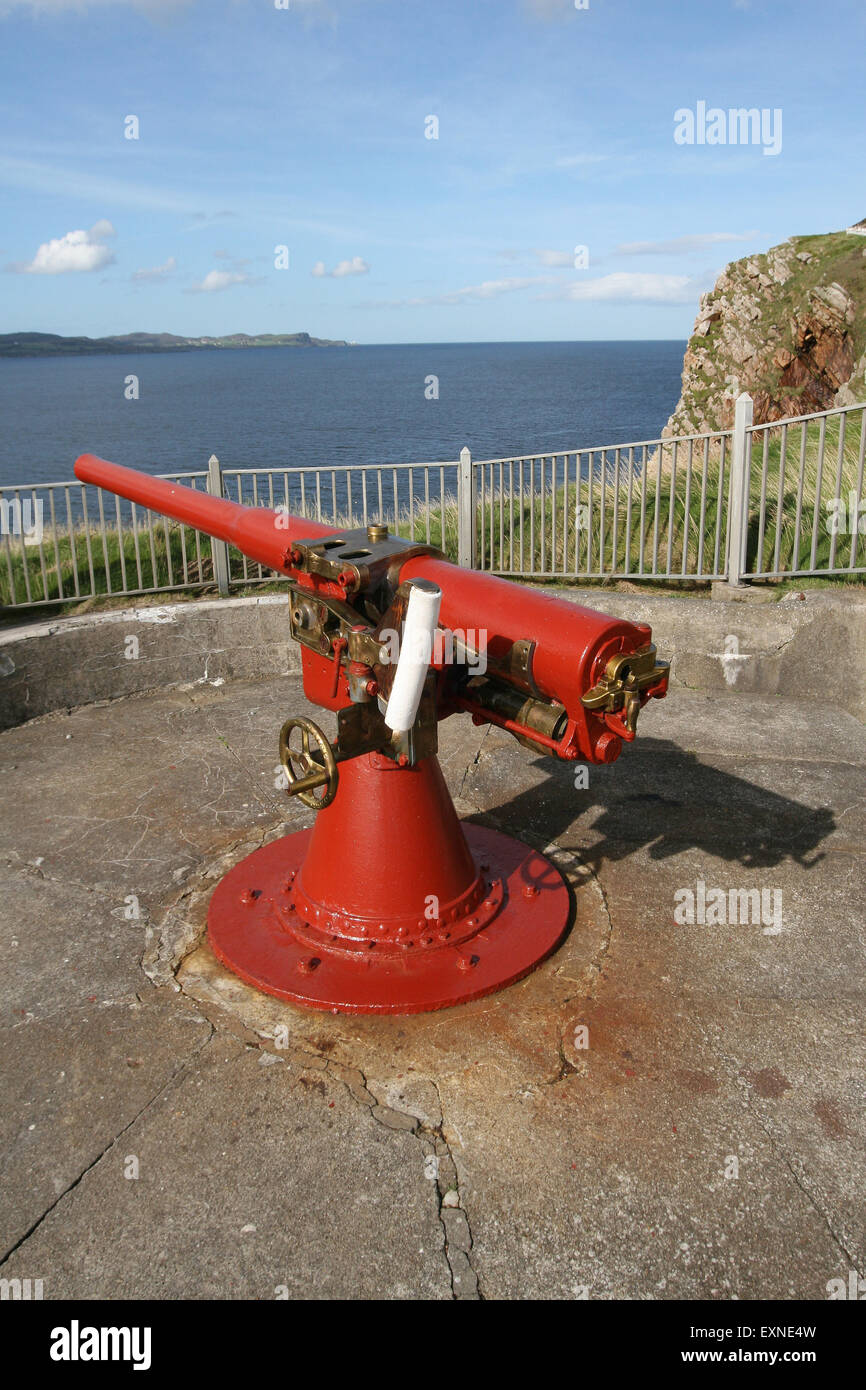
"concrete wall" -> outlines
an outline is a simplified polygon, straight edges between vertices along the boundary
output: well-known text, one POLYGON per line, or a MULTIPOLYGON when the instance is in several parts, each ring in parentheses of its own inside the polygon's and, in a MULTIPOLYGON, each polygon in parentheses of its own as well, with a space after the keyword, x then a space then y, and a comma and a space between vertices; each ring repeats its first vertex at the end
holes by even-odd
MULTIPOLYGON (((300 651, 290 639, 286 596, 269 596, 145 606, 0 629, 0 729, 51 711, 153 689, 198 681, 222 682, 300 671, 300 651)), ((647 594, 555 589, 558 595, 619 617, 651 623, 659 653, 673 661, 672 687, 786 695, 838 705, 866 721, 866 594, 818 591, 772 603, 651 596, 647 594)))
POLYGON ((775 694, 838 705, 866 723, 866 591, 805 590, 802 599, 792 594, 778 602, 697 599, 574 590, 568 594, 577 601, 619 617, 650 623, 659 654, 672 661, 672 683, 700 690, 726 689, 744 693, 775 694))
POLYGON ((51 711, 188 682, 219 682, 300 671, 299 647, 290 639, 287 597, 280 595, 170 604, 76 616, 0 630, 0 729, 51 711))

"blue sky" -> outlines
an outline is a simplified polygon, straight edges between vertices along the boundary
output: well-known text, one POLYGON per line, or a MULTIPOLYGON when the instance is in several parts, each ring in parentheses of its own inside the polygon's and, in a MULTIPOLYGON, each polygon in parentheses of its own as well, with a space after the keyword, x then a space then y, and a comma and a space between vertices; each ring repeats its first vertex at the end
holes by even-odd
POLYGON ((579 0, 455 0, 291 0, 279 10, 273 0, 0 0, 0 291, 0 330, 100 334, 145 330, 194 334, 297 331, 363 342, 686 338, 701 294, 725 262, 799 234, 835 230, 866 215, 862 100, 866 6, 854 0, 579 0), (781 113, 781 149, 769 155, 759 143, 675 142, 675 112, 698 112, 699 103, 723 113, 742 107, 781 113), (288 269, 274 264, 287 246, 288 269))

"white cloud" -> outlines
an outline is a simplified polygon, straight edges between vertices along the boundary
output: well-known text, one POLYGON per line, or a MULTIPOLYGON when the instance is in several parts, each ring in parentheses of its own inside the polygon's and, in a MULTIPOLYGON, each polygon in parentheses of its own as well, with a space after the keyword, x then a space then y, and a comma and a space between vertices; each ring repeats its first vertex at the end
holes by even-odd
POLYGON ((391 308, 430 306, 451 306, 479 300, 488 300, 510 292, 518 291, 533 286, 551 283, 551 276, 534 276, 532 277, 514 277, 487 281, 453 291, 447 291, 434 295, 391 301, 376 301, 362 307, 391 308))
POLYGON ((564 286, 544 298, 580 301, 644 302, 677 304, 694 302, 705 285, 702 280, 690 276, 643 273, 616 272, 591 280, 581 279, 564 286))
MULTIPOLYGON (((366 308, 395 308, 435 306, 453 306, 496 298, 503 295, 533 288, 549 287, 536 299, 555 301, 603 301, 628 303, 693 304, 715 277, 623 272, 616 272, 594 279, 578 278, 565 282, 560 275, 541 275, 503 278, 427 296, 398 300, 369 302, 358 306, 366 308)), ((569 255, 568 264, 573 264, 569 255)))
POLYGON ((347 260, 340 261, 331 272, 327 270, 323 261, 317 261, 313 267, 311 273, 314 277, 320 278, 325 277, 338 278, 369 273, 370 268, 367 262, 359 255, 347 260))
POLYGON ((253 283, 252 277, 242 272, 219 270, 211 270, 205 276, 202 282, 192 287, 190 292, 215 292, 225 290, 235 285, 248 284, 253 283))
POLYGON ((116 235, 115 229, 111 222, 107 219, 99 219, 90 230, 89 236, 92 240, 99 241, 115 237, 116 235))
POLYGON ((741 234, 722 232, 686 235, 669 240, 657 241, 640 241, 621 244, 614 248, 614 255, 631 255, 654 254, 669 255, 686 254, 703 250, 712 245, 725 242, 748 241, 758 234, 753 230, 741 234))
MULTIPOLYGON (((221 249, 213 252, 214 258, 228 263, 229 267, 234 270, 241 271, 252 263, 251 257, 240 257, 227 250, 221 249)), ((268 260, 268 257, 259 257, 260 260, 268 260)))
POLYGON ((75 230, 41 244, 31 262, 14 265, 10 268, 19 273, 46 274, 59 274, 73 272, 87 272, 101 269, 114 262, 115 258, 110 249, 103 244, 104 240, 115 235, 114 227, 106 219, 100 219, 89 231, 75 230))
POLYGON ((547 277, 509 277, 503 279, 486 281, 481 284, 462 288, 451 295, 444 296, 441 302, 459 302, 464 299, 488 299, 526 288, 541 281, 547 277))
POLYGON ((176 270, 177 265, 175 257, 168 257, 164 264, 156 267, 140 269, 134 272, 130 278, 134 281, 155 281, 164 280, 176 270))

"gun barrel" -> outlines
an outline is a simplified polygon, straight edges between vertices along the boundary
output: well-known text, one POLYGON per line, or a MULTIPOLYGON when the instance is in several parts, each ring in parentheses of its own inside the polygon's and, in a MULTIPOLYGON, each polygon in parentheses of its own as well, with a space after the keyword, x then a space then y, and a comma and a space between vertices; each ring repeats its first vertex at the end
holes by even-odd
MULTIPOLYGON (((606 730, 601 719, 590 720, 582 698, 597 688, 597 707, 610 707, 611 686, 600 683, 611 661, 625 653, 652 658, 644 675, 645 694, 663 695, 667 683, 661 668, 655 669, 650 626, 613 617, 486 573, 465 570, 432 554, 414 554, 400 564, 400 579, 424 579, 442 589, 440 624, 462 637, 469 648, 486 655, 488 672, 536 699, 539 695, 560 704, 579 727, 580 751, 595 761, 610 761, 619 750, 621 737, 634 737, 634 732, 606 730)), ((274 571, 292 574, 291 551, 296 542, 339 535, 339 528, 263 507, 251 508, 85 454, 76 461, 75 474, 81 481, 94 484, 236 546, 248 557, 274 571)), ((619 693, 629 670, 609 674, 619 693)))
POLYGON ((74 471, 79 480, 101 487, 130 501, 234 545, 250 558, 275 571, 285 572, 288 567, 287 553, 296 539, 329 535, 335 528, 266 508, 252 508, 104 460, 92 454, 84 454, 76 460, 74 471))

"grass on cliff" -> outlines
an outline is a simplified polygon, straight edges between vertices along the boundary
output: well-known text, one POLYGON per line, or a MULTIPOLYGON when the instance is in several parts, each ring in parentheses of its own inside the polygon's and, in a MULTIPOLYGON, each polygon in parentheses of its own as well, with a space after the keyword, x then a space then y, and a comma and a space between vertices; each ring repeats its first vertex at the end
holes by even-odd
MULTIPOLYGON (((855 363, 866 349, 866 237, 841 232, 829 234, 791 238, 795 254, 792 260, 793 275, 783 284, 774 286, 772 298, 763 307, 761 326, 764 331, 772 327, 779 327, 784 345, 792 349, 794 345, 791 330, 795 317, 809 310, 811 291, 837 282, 845 288, 853 303, 854 319, 850 327, 855 363), (796 255, 808 253, 813 258, 808 262, 797 261, 796 255)), ((768 253, 751 257, 763 272, 768 268, 768 253)), ((770 364, 766 386, 772 388, 777 386, 778 371, 773 371, 770 364)), ((786 387, 786 394, 797 394, 793 389, 786 387)))
MULTIPOLYGON (((832 234, 793 238, 796 253, 808 252, 814 258, 796 278, 796 291, 803 297, 818 286, 837 282, 846 289, 852 300, 855 318, 850 328, 856 362, 866 351, 866 236, 840 232, 832 234)), ((782 295, 788 289, 787 285, 782 288, 782 295)))
MULTIPOLYGON (((731 279, 750 291, 751 281, 745 276, 745 266, 754 263, 759 273, 769 274, 774 251, 789 251, 790 277, 783 283, 774 283, 771 295, 756 299, 760 319, 746 326, 746 332, 757 344, 771 344, 758 375, 745 375, 751 394, 764 393, 771 401, 782 395, 786 401, 799 401, 807 387, 790 384, 780 387, 781 369, 774 360, 778 349, 796 352, 795 330, 812 311, 811 292, 836 282, 843 286, 852 300, 854 319, 848 326, 855 367, 866 352, 866 236, 841 232, 827 234, 793 237, 788 244, 746 257, 726 268, 731 279), (796 259, 802 252, 812 257, 807 263, 796 259)), ((690 384, 685 408, 674 410, 673 426, 685 434, 695 427, 690 421, 709 420, 717 429, 730 422, 720 403, 726 382, 714 372, 702 374, 690 384)), ((686 356, 718 358, 720 325, 711 323, 706 336, 692 334, 686 356)), ((708 306, 720 298, 723 292, 714 287, 707 297, 708 306)), ((734 363, 725 363, 732 375, 737 371, 734 363)), ((866 394, 866 384, 862 383, 860 397, 866 394)))

